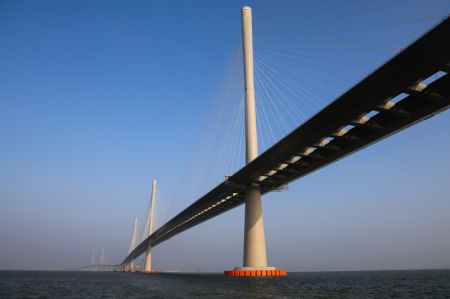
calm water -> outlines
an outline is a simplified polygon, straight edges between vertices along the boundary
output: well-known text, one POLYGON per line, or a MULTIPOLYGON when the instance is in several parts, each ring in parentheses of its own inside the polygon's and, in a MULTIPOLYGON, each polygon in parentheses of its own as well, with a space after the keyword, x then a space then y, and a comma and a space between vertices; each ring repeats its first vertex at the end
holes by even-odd
POLYGON ((428 271, 393 271, 290 273, 288 277, 244 278, 225 277, 219 274, 164 274, 146 275, 134 273, 104 272, 45 272, 23 271, 0 271, 0 298, 142 298, 277 298, 393 298, 450 298, 450 270, 432 270, 428 271))

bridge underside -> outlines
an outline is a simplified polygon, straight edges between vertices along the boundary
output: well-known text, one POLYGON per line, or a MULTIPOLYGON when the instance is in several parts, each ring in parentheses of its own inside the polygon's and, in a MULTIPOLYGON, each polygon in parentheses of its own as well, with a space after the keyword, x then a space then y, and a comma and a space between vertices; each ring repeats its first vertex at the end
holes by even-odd
POLYGON ((227 211, 243 203, 246 187, 252 184, 260 185, 262 194, 278 189, 292 181, 308 174, 395 133, 448 108, 450 103, 450 19, 448 18, 371 74, 254 160, 174 217, 140 244, 124 261, 125 263, 145 252, 149 245, 154 246, 189 228, 227 211))

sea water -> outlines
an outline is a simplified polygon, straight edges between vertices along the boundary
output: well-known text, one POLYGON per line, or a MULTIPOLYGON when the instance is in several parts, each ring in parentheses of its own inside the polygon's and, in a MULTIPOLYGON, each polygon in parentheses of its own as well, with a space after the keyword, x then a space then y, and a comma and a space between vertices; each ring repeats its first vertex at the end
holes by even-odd
POLYGON ((290 273, 285 277, 226 277, 221 274, 187 274, 163 273, 150 275, 135 273, 107 272, 67 272, 45 271, 0 271, 0 298, 423 298, 450 298, 450 270, 424 270, 412 271, 377 271, 355 272, 312 272, 290 273))

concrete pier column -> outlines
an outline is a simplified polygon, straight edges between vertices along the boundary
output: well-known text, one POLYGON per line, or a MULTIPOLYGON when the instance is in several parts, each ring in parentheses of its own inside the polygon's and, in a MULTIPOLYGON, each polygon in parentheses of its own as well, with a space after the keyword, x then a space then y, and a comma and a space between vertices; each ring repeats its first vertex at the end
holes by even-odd
MULTIPOLYGON (((256 117, 254 82, 253 51, 252 30, 252 11, 250 7, 246 6, 241 9, 242 19, 242 36, 244 64, 245 91, 246 139, 246 164, 258 157, 257 128, 256 117)), ((260 189, 256 186, 248 186, 246 193, 245 204, 245 221, 244 244, 244 252, 243 267, 267 268, 267 261, 264 229, 262 209, 260 189)))
POLYGON ((250 186, 247 190, 245 201, 245 223, 244 246, 244 254, 243 267, 250 267, 263 268, 267 267, 267 258, 266 253, 265 238, 260 190, 258 186, 250 186))
MULTIPOLYGON (((151 201, 149 215, 148 232, 148 236, 152 235, 153 230, 154 216, 155 194, 156 196, 156 180, 152 180, 152 186, 151 201)), ((149 245, 146 252, 144 268, 144 272, 151 272, 152 270, 152 249, 151 245, 149 245)))

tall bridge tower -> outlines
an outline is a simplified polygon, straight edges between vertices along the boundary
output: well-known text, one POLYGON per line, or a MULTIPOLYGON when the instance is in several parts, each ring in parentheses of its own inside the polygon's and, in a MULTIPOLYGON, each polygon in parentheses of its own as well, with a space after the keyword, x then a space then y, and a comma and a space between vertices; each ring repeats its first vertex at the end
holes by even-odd
MULTIPOLYGON (((262 207, 260 189, 258 185, 253 184, 246 187, 245 200, 245 219, 244 242, 243 266, 230 271, 225 271, 225 275, 232 276, 247 276, 286 275, 285 270, 277 270, 273 267, 268 267, 266 249, 262 207)), ((252 11, 250 7, 244 6, 241 11, 242 23, 242 37, 244 65, 245 95, 245 126, 246 148, 246 164, 248 164, 258 157, 258 144, 255 95, 254 84, 253 47, 252 20, 252 11)))
MULTIPOLYGON (((154 216, 154 210, 156 191, 156 180, 152 180, 152 186, 151 201, 149 214, 148 229, 148 236, 152 235, 153 230, 154 216)), ((146 252, 144 268, 144 272, 149 273, 153 272, 152 271, 152 265, 151 267, 152 261, 152 248, 150 244, 149 245, 146 252)))
MULTIPOLYGON (((256 112, 254 81, 253 52, 252 27, 252 12, 250 7, 246 6, 242 8, 242 37, 244 65, 245 91, 245 115, 246 157, 246 165, 255 159, 258 155, 256 112)), ((243 266, 249 268, 267 268, 267 262, 262 207, 260 190, 257 185, 252 185, 247 187, 245 198, 245 220, 244 243, 244 253, 243 266)))
MULTIPOLYGON (((137 234, 138 220, 139 219, 135 218, 133 224, 131 242, 130 240, 129 253, 130 253, 136 248, 137 242, 137 234)), ((133 272, 134 270, 134 261, 132 260, 124 266, 123 271, 128 272, 133 272)))

